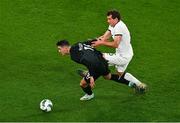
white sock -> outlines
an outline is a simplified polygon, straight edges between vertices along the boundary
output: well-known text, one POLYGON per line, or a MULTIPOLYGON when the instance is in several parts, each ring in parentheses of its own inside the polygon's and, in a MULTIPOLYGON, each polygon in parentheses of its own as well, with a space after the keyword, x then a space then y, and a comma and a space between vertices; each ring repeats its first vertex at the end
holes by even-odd
POLYGON ((137 86, 141 84, 142 83, 131 74, 130 73, 126 73, 124 77, 124 79, 128 80, 128 82, 129 80, 131 85, 131 82, 135 83, 137 86))

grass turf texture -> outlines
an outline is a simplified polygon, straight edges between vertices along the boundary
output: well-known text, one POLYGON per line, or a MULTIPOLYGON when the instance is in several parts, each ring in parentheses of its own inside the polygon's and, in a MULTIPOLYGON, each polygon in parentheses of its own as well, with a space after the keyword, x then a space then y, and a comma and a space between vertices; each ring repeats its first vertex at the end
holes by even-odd
MULTIPOLYGON (((77 0, 79 1, 70 0, 0 0, 0 86, 0 121, 180 121, 180 71, 180 56, 179 44, 180 34, 180 26, 179 22, 180 16, 180 0, 153 0, 149 1, 141 0, 110 0, 77 0), (130 88, 112 81, 108 81, 101 78, 96 81, 95 97, 92 101, 84 102, 78 100, 83 94, 79 86, 80 77, 74 72, 77 68, 84 68, 70 60, 69 57, 62 57, 58 55, 55 44, 58 39, 69 39, 71 43, 81 40, 85 40, 103 34, 107 28, 106 17, 105 15, 106 11, 113 8, 120 10, 124 22, 127 24, 132 36, 132 43, 135 55, 127 70, 141 80, 149 85, 149 92, 145 95, 140 95, 134 94, 130 88), (49 113, 43 113, 39 108, 39 102, 45 98, 51 99, 54 105, 53 111, 49 113)), ((105 51, 113 52, 113 50, 101 46, 100 50, 105 51)))

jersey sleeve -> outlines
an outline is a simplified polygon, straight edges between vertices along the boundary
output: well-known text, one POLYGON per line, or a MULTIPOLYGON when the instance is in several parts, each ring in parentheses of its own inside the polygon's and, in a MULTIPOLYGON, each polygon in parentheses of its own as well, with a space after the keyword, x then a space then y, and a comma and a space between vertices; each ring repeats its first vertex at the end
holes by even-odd
POLYGON ((121 35, 120 36, 124 35, 123 34, 123 28, 119 25, 117 26, 116 26, 114 30, 115 30, 115 34, 114 32, 115 36, 121 35))

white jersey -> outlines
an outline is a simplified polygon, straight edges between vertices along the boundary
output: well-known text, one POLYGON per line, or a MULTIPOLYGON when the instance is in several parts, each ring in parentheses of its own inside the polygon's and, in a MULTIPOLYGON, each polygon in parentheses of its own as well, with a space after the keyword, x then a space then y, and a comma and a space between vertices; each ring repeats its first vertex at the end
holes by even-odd
POLYGON ((108 29, 110 30, 113 40, 116 34, 117 35, 122 35, 122 38, 118 47, 117 49, 116 47, 116 54, 118 54, 123 57, 128 58, 132 58, 133 54, 133 51, 130 41, 131 40, 130 33, 126 25, 121 21, 119 21, 114 27, 110 26, 109 27, 108 29))

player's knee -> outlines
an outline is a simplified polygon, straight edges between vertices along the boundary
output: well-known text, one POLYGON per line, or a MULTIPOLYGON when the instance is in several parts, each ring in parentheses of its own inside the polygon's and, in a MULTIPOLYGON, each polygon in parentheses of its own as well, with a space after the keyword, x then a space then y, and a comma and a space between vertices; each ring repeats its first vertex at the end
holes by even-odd
POLYGON ((121 77, 124 73, 125 72, 117 72, 117 74, 121 77))
POLYGON ((80 83, 81 88, 82 87, 86 87, 87 85, 87 84, 83 78, 80 83))
POLYGON ((102 77, 104 77, 104 79, 109 80, 111 79, 111 74, 110 73, 107 75, 102 77))

